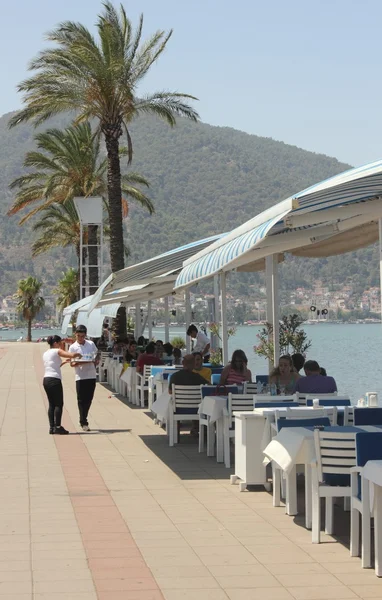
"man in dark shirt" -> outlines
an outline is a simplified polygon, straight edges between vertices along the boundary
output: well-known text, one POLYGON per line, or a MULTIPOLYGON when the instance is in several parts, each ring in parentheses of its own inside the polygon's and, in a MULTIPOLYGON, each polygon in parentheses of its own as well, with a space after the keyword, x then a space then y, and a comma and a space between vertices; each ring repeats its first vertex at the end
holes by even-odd
POLYGON ((195 357, 191 354, 184 356, 182 362, 183 368, 174 373, 171 377, 169 381, 169 392, 172 393, 172 385, 198 386, 210 383, 197 373, 194 373, 193 371, 195 364, 195 357))

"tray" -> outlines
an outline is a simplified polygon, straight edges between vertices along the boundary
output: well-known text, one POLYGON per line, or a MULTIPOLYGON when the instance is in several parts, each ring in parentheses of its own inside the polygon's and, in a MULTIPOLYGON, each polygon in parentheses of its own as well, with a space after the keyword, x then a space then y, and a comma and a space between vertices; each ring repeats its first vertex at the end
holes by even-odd
POLYGON ((72 359, 70 362, 73 364, 85 364, 94 363, 95 361, 95 359, 90 360, 88 359, 72 359))

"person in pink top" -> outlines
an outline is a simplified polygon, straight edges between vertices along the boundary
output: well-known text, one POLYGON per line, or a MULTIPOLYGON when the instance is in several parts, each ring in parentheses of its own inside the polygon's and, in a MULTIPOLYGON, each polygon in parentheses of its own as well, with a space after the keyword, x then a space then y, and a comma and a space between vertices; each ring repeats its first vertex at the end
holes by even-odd
POLYGON ((242 350, 235 350, 232 356, 231 361, 223 370, 221 375, 220 384, 223 385, 229 385, 242 384, 245 382, 252 382, 252 376, 251 371, 247 368, 248 360, 245 354, 242 350))

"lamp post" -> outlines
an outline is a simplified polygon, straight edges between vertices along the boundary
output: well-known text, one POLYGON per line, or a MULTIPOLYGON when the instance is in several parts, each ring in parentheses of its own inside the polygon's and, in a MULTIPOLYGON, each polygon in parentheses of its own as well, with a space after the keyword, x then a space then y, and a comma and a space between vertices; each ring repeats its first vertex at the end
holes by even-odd
POLYGON ((103 201, 101 197, 75 197, 74 204, 79 218, 80 226, 80 299, 96 291, 96 289, 91 290, 89 284, 89 278, 91 273, 93 274, 95 269, 97 269, 97 286, 93 286, 97 288, 102 280, 103 270, 103 201), (90 229, 92 226, 97 227, 94 241, 89 239, 90 229), (84 274, 86 274, 86 286, 84 280, 84 274))

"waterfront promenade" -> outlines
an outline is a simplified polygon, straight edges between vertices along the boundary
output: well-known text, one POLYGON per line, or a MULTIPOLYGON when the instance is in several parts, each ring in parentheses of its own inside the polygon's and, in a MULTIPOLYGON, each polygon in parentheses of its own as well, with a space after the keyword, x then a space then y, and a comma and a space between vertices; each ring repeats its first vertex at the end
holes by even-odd
POLYGON ((68 436, 49 436, 44 392, 41 386, 42 373, 41 356, 46 344, 0 343, 0 600, 237 600, 320 600, 382 597, 382 583, 371 570, 362 570, 359 559, 351 558, 345 543, 323 535, 323 544, 311 545, 311 533, 304 529, 302 520, 286 517, 283 508, 273 509, 271 496, 263 490, 239 493, 238 488, 229 485, 229 472, 212 459, 198 454, 196 442, 185 435, 179 447, 169 448, 166 436, 143 410, 126 406, 104 386, 98 385, 89 421, 92 432, 85 435, 79 428, 75 394, 74 374, 68 365, 63 368, 66 406, 63 423, 72 434, 68 436))

